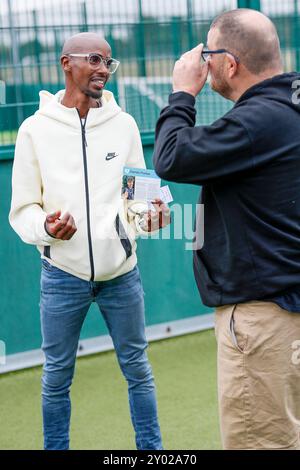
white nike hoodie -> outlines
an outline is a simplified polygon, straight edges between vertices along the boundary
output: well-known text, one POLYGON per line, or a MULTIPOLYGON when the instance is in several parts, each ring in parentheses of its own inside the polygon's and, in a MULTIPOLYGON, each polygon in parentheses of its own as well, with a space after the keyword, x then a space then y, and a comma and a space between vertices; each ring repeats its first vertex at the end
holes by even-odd
POLYGON ((102 97, 102 107, 90 109, 83 125, 76 108, 65 107, 61 103, 64 93, 63 89, 54 96, 46 91, 40 91, 40 109, 22 123, 17 136, 12 181, 12 200, 9 218, 10 224, 24 242, 36 245, 43 258, 53 265, 84 280, 109 280, 132 270, 136 263, 136 245, 135 238, 138 231, 142 232, 128 215, 128 202, 121 198, 122 175, 124 166, 145 168, 140 136, 135 120, 118 106, 111 92, 105 90, 102 97), (62 215, 68 211, 74 218, 78 230, 70 240, 63 241, 53 238, 46 233, 44 226, 46 215, 61 209, 62 215))

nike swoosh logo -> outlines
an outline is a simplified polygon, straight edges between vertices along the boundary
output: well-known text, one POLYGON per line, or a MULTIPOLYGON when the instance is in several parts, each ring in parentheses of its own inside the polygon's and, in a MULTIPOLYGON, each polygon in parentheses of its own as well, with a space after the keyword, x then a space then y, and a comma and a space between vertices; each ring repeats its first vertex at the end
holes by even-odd
POLYGON ((105 158, 106 160, 110 160, 118 156, 118 153, 117 155, 114 151, 114 153, 108 153, 105 158))

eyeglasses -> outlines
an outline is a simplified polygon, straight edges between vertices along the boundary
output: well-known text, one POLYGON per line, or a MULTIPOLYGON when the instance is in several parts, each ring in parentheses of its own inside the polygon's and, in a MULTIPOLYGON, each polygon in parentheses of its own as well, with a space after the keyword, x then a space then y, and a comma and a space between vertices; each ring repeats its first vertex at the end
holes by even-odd
POLYGON ((222 49, 212 50, 204 49, 202 52, 201 56, 204 62, 206 62, 211 54, 219 54, 226 53, 231 55, 231 57, 232 55, 238 64, 240 62, 240 60, 237 56, 226 49, 222 49))
POLYGON ((104 64, 105 66, 108 70, 110 74, 111 74, 115 73, 120 63, 120 62, 112 58, 105 58, 101 56, 102 55, 96 53, 84 54, 77 54, 73 53, 75 54, 66 54, 67 56, 74 57, 81 57, 86 59, 90 65, 94 68, 96 68, 100 66, 100 64, 104 64))

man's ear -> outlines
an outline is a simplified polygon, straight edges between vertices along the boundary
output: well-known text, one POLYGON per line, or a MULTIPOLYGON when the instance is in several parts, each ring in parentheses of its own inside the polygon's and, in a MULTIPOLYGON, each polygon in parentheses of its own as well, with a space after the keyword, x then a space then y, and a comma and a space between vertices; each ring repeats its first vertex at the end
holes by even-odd
POLYGON ((227 69, 229 78, 233 78, 236 74, 237 72, 237 68, 238 66, 236 61, 234 57, 229 54, 227 56, 227 69))
POLYGON ((62 68, 65 72, 69 72, 71 70, 70 59, 68 56, 64 55, 62 55, 60 61, 61 59, 61 64, 62 68))

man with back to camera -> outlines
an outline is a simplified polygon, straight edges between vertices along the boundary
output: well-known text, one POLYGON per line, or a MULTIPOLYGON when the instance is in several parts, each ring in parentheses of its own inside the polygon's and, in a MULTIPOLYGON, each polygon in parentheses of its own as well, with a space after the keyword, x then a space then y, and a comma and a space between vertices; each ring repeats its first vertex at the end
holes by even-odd
POLYGON ((13 171, 10 222, 23 241, 37 245, 42 257, 41 294, 40 302, 43 349, 46 359, 43 372, 42 385, 44 449, 68 449, 71 407, 69 391, 72 382, 81 327, 91 303, 97 302, 112 338, 120 366, 128 384, 129 404, 138 449, 162 449, 162 442, 158 420, 154 381, 146 350, 143 289, 137 265, 135 236, 155 230, 169 223, 168 208, 158 199, 155 205, 156 213, 147 210, 147 206, 131 201, 131 206, 121 198, 123 166, 145 167, 140 137, 135 121, 117 105, 111 92, 103 91, 110 74, 115 72, 119 63, 111 57, 111 47, 101 36, 93 33, 80 33, 67 40, 63 48, 61 62, 65 74, 66 88, 54 96, 44 91, 40 93, 40 109, 23 123, 18 133, 13 171))
POLYGON ((204 304, 216 308, 216 334, 218 345, 218 391, 222 441, 225 449, 299 449, 300 399, 300 126, 300 105, 295 99, 295 81, 300 79, 299 73, 283 73, 279 41, 274 24, 264 14, 248 9, 238 9, 220 14, 213 22, 208 33, 206 50, 200 45, 185 54, 176 62, 173 73, 173 92, 169 98, 169 105, 163 110, 157 123, 154 163, 157 174, 166 180, 202 186, 201 202, 204 209, 204 245, 194 250, 194 271, 198 287, 204 304), (204 86, 209 72, 211 89, 235 102, 233 109, 209 126, 195 126, 195 98, 204 86), (199 63, 202 56, 206 63, 199 63))

